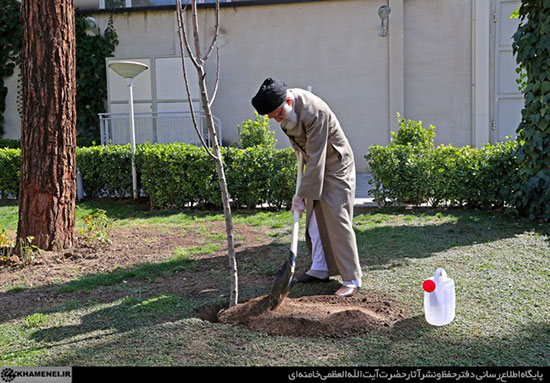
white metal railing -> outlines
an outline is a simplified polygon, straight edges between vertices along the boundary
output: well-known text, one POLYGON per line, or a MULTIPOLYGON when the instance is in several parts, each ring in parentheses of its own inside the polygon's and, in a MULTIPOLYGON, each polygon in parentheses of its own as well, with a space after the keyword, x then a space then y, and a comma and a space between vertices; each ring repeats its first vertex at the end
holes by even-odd
MULTIPOLYGON (((154 143, 168 143, 181 142, 201 146, 200 140, 193 126, 192 116, 191 112, 150 112, 148 113, 135 113, 134 118, 135 122, 136 144, 142 144, 147 142, 154 143)), ((122 145, 131 143, 131 138, 129 124, 129 113, 99 113, 100 123, 101 145, 122 145)), ((196 119, 199 128, 208 144, 210 144, 210 139, 206 123, 206 118, 203 111, 195 112, 196 119)), ((221 123, 218 117, 214 117, 214 123, 218 136, 220 146, 222 142, 222 136, 221 123)))

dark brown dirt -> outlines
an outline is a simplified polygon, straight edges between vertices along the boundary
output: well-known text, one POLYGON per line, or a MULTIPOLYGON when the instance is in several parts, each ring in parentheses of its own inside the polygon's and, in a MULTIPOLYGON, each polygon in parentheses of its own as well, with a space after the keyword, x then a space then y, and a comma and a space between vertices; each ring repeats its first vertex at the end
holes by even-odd
MULTIPOLYGON (((109 236, 113 244, 103 245, 96 249, 90 248, 86 240, 76 233, 75 246, 71 249, 60 252, 41 251, 30 265, 24 266, 16 256, 12 257, 6 262, 0 262, 0 307, 8 308, 0 311, 0 321, 25 315, 63 303, 70 299, 86 301, 108 302, 122 298, 128 294, 125 289, 116 289, 100 286, 91 291, 77 291, 69 293, 57 293, 58 288, 88 275, 114 272, 118 270, 131 270, 146 264, 165 262, 174 256, 173 252, 174 248, 199 246, 214 242, 220 243, 219 251, 206 254, 194 254, 189 257, 196 261, 191 269, 172 273, 149 280, 145 294, 153 296, 162 293, 173 293, 194 296, 213 294, 221 295, 226 293, 227 287, 226 263, 227 246, 225 238, 206 238, 204 233, 219 233, 226 232, 224 222, 202 222, 191 228, 160 228, 156 227, 120 228, 113 229, 109 236), (14 287, 24 288, 15 293, 9 291, 14 287)), ((235 224, 234 233, 239 239, 235 243, 238 262, 244 266, 251 263, 260 256, 264 256, 268 252, 271 239, 263 228, 239 224, 235 224)), ((270 277, 252 272, 239 278, 242 283, 250 286, 270 284, 270 277)), ((143 290, 144 280, 136 278, 129 278, 123 285, 130 289, 143 290)))
MULTIPOLYGON (((130 269, 146 263, 156 263, 166 261, 174 256, 172 251, 176 248, 198 246, 214 242, 220 243, 220 250, 210 254, 191 255, 190 259, 205 261, 221 257, 227 253, 226 239, 210 240, 206 238, 204 232, 213 233, 225 233, 225 227, 224 222, 203 222, 190 229, 144 227, 122 228, 113 229, 109 236, 112 244, 103 244, 96 248, 92 248, 80 234, 75 232, 75 243, 74 248, 59 252, 41 251, 30 265, 24 266, 18 257, 13 255, 8 262, 0 262, 0 292, 3 288, 15 285, 30 287, 65 283, 83 275, 110 272, 121 269, 130 269)), ((238 224, 234 228, 234 233, 244 239, 236 241, 236 252, 250 251, 257 247, 268 244, 270 240, 261 228, 238 224)), ((211 287, 206 283, 202 288, 211 287)))
POLYGON ((354 297, 345 298, 334 296, 309 296, 298 298, 287 298, 279 308, 273 311, 269 310, 269 296, 258 297, 219 312, 218 319, 221 323, 242 325, 252 330, 272 335, 319 337, 342 337, 358 335, 370 332, 388 329, 397 321, 403 318, 403 311, 397 308, 395 303, 385 299, 359 294, 354 297))

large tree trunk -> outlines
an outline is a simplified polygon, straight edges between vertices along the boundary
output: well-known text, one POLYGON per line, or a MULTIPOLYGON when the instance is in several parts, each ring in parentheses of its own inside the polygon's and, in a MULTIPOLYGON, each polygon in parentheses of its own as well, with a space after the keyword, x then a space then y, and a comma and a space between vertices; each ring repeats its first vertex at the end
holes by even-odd
POLYGON ((19 242, 32 235, 34 239, 33 244, 43 249, 50 250, 62 249, 72 246, 75 220, 76 174, 76 116, 75 99, 76 93, 74 0, 39 1, 31 0, 22 0, 23 46, 22 72, 23 76, 23 111, 21 141, 21 151, 22 161, 19 197, 19 220, 17 237, 19 242))

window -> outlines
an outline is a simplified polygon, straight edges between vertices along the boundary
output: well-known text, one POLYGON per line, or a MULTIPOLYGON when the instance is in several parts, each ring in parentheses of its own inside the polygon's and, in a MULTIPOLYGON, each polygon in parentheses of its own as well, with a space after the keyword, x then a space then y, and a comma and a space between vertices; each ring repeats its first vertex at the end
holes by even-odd
MULTIPOLYGON (((99 8, 102 9, 130 8, 145 7, 151 7, 169 5, 175 5, 177 0, 99 0, 99 8)), ((197 3, 214 3, 216 0, 198 0, 197 3)), ((231 0, 220 0, 220 2, 231 2, 231 0)), ((184 3, 184 1, 181 2, 184 3)))

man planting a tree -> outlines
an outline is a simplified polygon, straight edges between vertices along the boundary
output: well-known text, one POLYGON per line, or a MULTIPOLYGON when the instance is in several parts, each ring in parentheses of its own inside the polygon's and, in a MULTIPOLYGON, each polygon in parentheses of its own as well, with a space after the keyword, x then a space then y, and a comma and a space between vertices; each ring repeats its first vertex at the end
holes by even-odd
POLYGON ((355 234, 352 225, 355 188, 355 167, 353 154, 348 141, 335 115, 324 101, 310 92, 295 88, 287 88, 285 83, 275 79, 269 78, 264 81, 259 90, 252 100, 252 104, 260 115, 267 115, 277 121, 297 152, 302 154, 306 166, 297 196, 293 199, 291 211, 306 212, 306 241, 312 255, 312 264, 309 270, 296 280, 301 283, 328 282, 330 276, 341 275, 344 284, 335 293, 340 296, 353 296, 361 286, 362 271, 360 267, 355 234))

